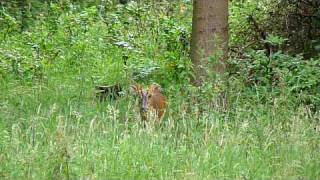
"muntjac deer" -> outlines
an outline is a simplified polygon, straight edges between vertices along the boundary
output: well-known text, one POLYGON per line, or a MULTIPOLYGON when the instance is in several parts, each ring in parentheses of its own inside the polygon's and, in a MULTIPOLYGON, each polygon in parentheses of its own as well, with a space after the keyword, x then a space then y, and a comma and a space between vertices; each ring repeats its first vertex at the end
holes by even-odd
POLYGON ((147 118, 147 113, 151 111, 152 112, 154 112, 158 119, 159 120, 160 120, 164 113, 166 108, 166 97, 161 94, 161 90, 159 86, 155 85, 151 85, 148 89, 142 89, 140 85, 136 84, 138 85, 131 85, 131 88, 135 94, 139 97, 139 103, 140 113, 142 120, 146 120, 147 118))

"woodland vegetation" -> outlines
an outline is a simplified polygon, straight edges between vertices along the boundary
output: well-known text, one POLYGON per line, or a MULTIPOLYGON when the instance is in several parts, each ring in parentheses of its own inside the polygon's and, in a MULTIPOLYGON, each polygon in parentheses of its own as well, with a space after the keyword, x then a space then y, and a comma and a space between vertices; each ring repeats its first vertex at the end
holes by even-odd
POLYGON ((316 0, 229 0, 228 11, 228 42, 227 55, 216 49, 202 68, 208 77, 200 84, 191 83, 196 76, 191 58, 191 45, 193 2, 189 0, 63 0, 0 0, 0 179, 213 179, 320 179, 320 2, 316 0), (162 94, 166 96, 168 106, 161 123, 142 126, 137 99, 128 89, 134 82, 146 86, 156 83, 162 87, 162 94), (223 55, 226 67, 221 72, 213 70, 223 55))

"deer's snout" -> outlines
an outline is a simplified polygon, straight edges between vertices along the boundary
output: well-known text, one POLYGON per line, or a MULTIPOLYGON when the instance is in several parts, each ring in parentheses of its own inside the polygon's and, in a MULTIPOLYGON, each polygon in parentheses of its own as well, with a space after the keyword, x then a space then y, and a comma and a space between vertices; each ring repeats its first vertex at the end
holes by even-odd
POLYGON ((145 113, 148 109, 148 98, 146 97, 142 97, 141 107, 140 108, 141 112, 145 113))

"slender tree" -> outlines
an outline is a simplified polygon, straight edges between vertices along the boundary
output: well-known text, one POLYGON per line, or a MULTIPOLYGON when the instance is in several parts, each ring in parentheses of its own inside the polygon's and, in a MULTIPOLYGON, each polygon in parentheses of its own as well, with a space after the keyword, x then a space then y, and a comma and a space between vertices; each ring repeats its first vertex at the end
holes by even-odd
POLYGON ((205 79, 207 75, 206 72, 208 72, 204 69, 208 63, 208 58, 219 49, 225 54, 223 55, 212 69, 213 72, 223 73, 225 69, 225 65, 224 61, 226 58, 227 51, 228 33, 228 0, 194 0, 193 9, 192 33, 191 44, 191 56, 194 67, 195 77, 193 82, 197 85, 200 85, 205 79))
POLYGON ((20 18, 21 22, 21 27, 20 25, 21 29, 20 27, 21 31, 22 31, 26 29, 28 25, 27 23, 28 15, 27 17, 28 2, 29 4, 28 0, 21 0, 17 2, 19 3, 18 4, 20 9, 21 19, 20 18))

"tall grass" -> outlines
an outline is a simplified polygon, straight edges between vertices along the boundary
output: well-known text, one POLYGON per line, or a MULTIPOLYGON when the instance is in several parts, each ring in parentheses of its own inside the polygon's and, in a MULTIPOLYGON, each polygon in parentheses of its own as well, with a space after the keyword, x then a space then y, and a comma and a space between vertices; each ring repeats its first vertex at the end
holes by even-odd
MULTIPOLYGON (((99 179, 103 178, 132 179, 147 179, 152 178, 175 179, 250 178, 298 178, 317 179, 320 173, 319 168, 320 163, 319 150, 319 132, 315 131, 314 119, 319 118, 319 114, 311 115, 307 108, 301 107, 295 110, 281 105, 258 105, 250 102, 239 104, 223 114, 214 111, 204 112, 199 115, 193 111, 186 112, 186 107, 192 104, 177 105, 175 112, 169 112, 160 127, 150 125, 145 128, 140 125, 137 112, 134 107, 134 102, 114 104, 103 103, 93 105, 88 97, 76 98, 81 90, 70 92, 57 88, 38 85, 30 87, 13 85, 6 81, 8 87, 1 89, 1 164, 0 173, 1 177, 13 179, 28 177, 36 179, 57 178, 86 178, 99 179), (129 111, 120 112, 121 107, 129 111)), ((169 100, 183 102, 182 96, 169 100)))

